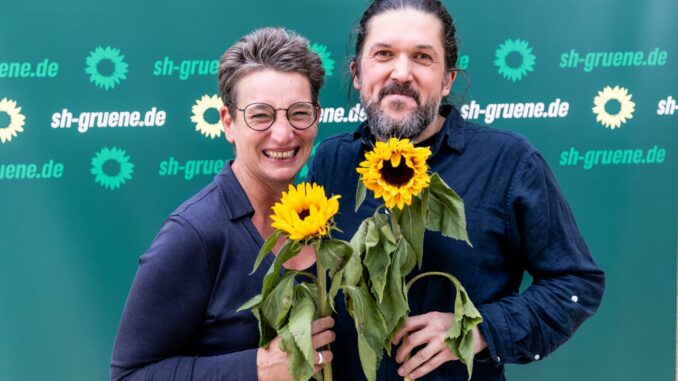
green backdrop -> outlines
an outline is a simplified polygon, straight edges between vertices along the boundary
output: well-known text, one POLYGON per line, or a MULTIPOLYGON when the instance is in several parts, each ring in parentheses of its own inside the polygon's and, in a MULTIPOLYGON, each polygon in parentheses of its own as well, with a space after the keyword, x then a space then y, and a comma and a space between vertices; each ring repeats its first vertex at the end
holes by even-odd
MULTIPOLYGON (((318 139, 355 128, 357 115, 351 112, 357 100, 347 98, 346 65, 349 32, 365 7, 366 1, 223 2, 131 1, 102 2, 1 0, 0 47, 0 318, 0 380, 107 380, 108 364, 119 317, 140 256, 149 245, 163 220, 178 204, 204 186, 233 152, 216 127, 214 60, 240 36, 260 26, 286 26, 308 37, 323 57, 329 75, 321 96, 324 112, 318 139)), ((445 2, 457 20, 463 74, 455 85, 455 102, 469 119, 523 134, 544 154, 565 192, 593 254, 607 274, 607 288, 599 313, 581 327, 574 337, 551 356, 526 366, 507 366, 509 380, 669 380, 676 375, 676 272, 678 217, 678 125, 677 2, 673 0, 475 1, 449 0, 445 2)))

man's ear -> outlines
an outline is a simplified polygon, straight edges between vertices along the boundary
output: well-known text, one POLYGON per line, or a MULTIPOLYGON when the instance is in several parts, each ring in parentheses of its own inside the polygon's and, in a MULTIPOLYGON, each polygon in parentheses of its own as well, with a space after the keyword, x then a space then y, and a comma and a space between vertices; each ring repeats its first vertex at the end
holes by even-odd
POLYGON ((229 112, 227 107, 223 106, 219 109, 220 114, 220 118, 223 130, 225 134, 226 140, 233 144, 234 142, 233 119, 229 112))
POLYGON ((443 97, 449 95, 452 86, 455 80, 457 75, 457 71, 450 71, 448 72, 447 72, 444 79, 442 91, 442 95, 443 97))
POLYGON ((360 85, 360 80, 358 74, 359 74, 357 68, 356 59, 352 59, 349 65, 351 73, 353 86, 355 90, 360 90, 361 84, 360 85))

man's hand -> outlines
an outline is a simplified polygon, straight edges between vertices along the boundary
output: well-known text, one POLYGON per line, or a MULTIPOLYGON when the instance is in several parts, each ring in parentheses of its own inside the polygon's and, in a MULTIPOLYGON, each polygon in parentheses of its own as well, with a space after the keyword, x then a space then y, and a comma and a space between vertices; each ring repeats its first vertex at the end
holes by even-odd
MULTIPOLYGON (((408 336, 400 346, 396 354, 396 362, 402 363, 411 355, 413 348, 422 347, 398 369, 398 374, 404 377, 406 376, 413 380, 429 373, 445 362, 458 359, 448 348, 444 343, 444 339, 448 332, 454 317, 453 313, 430 312, 425 314, 410 317, 392 340, 394 345, 399 344, 404 337, 408 336)), ((487 346, 477 326, 472 329, 474 353, 478 353, 487 346)))
MULTIPOLYGON (((257 352, 257 366, 258 380, 292 381, 288 371, 289 356, 280 349, 279 345, 281 340, 280 335, 272 340, 267 348, 259 348, 257 352)), ((333 355, 331 351, 319 349, 334 341, 336 337, 335 333, 331 329, 334 325, 334 321, 330 316, 313 321, 312 326, 312 344, 315 351, 314 373, 320 371, 324 365, 332 361, 333 355), (319 363, 321 358, 318 352, 322 352, 322 364, 319 363)))

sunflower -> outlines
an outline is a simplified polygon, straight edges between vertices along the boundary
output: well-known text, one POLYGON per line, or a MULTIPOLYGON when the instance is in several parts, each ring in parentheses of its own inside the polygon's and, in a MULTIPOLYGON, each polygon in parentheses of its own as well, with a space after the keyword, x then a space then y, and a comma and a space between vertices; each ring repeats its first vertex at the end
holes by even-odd
POLYGON ((431 153, 428 147, 416 147, 407 139, 398 140, 394 137, 385 142, 377 142, 373 150, 365 154, 365 161, 360 163, 357 172, 361 174, 361 179, 366 188, 374 191, 376 198, 383 197, 386 207, 391 208, 397 205, 399 209, 411 204, 412 197, 417 195, 428 186, 430 179, 426 162, 431 153))
POLYGON ((327 198, 323 187, 316 184, 301 183, 296 187, 289 185, 288 192, 283 192, 280 202, 275 204, 272 209, 274 214, 269 217, 274 221, 271 226, 284 232, 291 240, 306 241, 327 235, 332 223, 332 217, 337 213, 339 208, 338 195, 327 198))

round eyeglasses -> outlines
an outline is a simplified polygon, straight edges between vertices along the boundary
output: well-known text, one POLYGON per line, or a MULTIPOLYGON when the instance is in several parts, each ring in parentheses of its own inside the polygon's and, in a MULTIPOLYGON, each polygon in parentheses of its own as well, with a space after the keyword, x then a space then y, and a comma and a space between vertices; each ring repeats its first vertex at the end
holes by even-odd
POLYGON ((286 117, 292 127, 298 130, 305 130, 312 126, 318 118, 318 112, 319 108, 316 104, 309 102, 298 102, 291 105, 287 108, 276 108, 266 103, 253 103, 246 106, 242 109, 233 104, 237 110, 243 112, 245 124, 252 129, 258 131, 262 131, 266 130, 272 126, 276 119, 277 111, 283 109, 286 113, 286 117))

